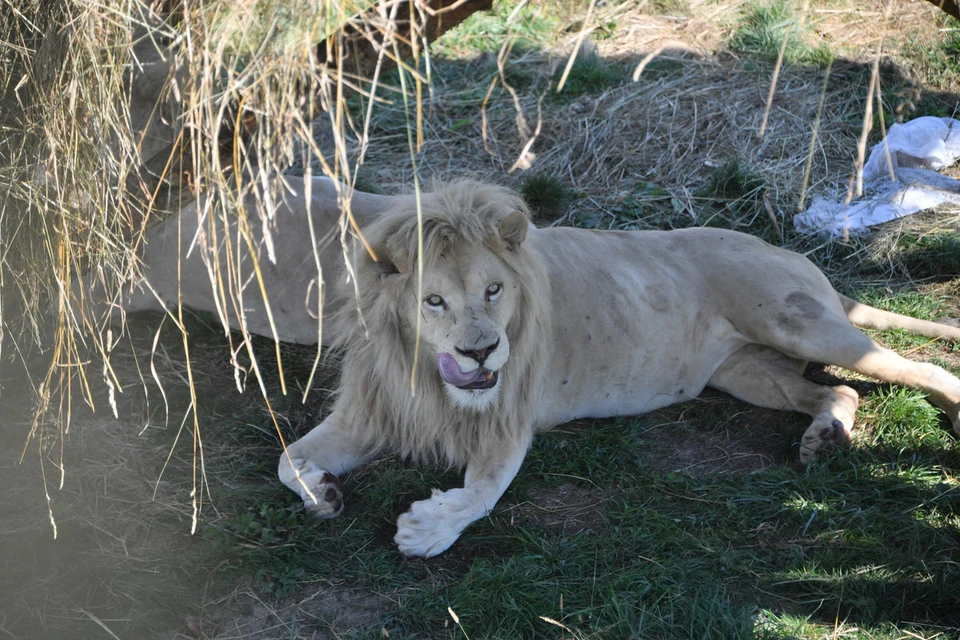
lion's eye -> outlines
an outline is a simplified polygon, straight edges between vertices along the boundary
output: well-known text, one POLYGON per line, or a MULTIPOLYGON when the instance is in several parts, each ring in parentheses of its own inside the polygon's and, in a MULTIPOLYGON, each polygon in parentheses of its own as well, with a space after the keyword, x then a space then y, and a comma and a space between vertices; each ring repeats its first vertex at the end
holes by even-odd
POLYGON ((434 294, 426 297, 424 301, 428 306, 435 307, 442 307, 444 304, 444 299, 438 295, 434 294))
POLYGON ((503 288, 501 283, 493 283, 486 288, 486 296, 488 300, 492 300, 499 296, 503 288))

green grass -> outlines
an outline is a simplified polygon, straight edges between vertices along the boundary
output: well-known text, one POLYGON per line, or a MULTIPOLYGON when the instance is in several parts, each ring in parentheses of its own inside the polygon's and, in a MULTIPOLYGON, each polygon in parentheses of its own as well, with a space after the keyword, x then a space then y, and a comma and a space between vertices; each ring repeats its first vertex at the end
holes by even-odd
POLYGON ((960 276, 960 236, 955 232, 938 232, 921 236, 913 235, 904 236, 898 244, 897 250, 891 258, 898 267, 904 270, 906 276, 912 279, 928 279, 945 280, 960 276))
POLYGON ((948 63, 954 65, 952 66, 960 72, 960 24, 955 20, 950 19, 945 21, 942 45, 943 52, 947 58, 948 63))
POLYGON ((873 288, 856 292, 855 296, 858 301, 891 312, 907 315, 926 320, 936 320, 943 305, 942 299, 916 291, 906 290, 893 291, 883 288, 873 288))
POLYGON ((824 45, 814 46, 808 43, 813 40, 809 26, 804 22, 799 10, 799 4, 786 0, 771 0, 763 2, 751 2, 745 5, 740 23, 733 32, 728 43, 732 49, 756 58, 772 62, 776 60, 785 40, 784 63, 795 65, 803 64, 824 65, 833 58, 832 52, 824 45))
POLYGON ((456 58, 475 55, 480 52, 494 53, 500 50, 508 36, 515 38, 515 46, 530 48, 541 48, 550 42, 560 28, 562 19, 573 12, 557 3, 548 2, 529 6, 520 11, 513 24, 508 26, 508 19, 520 3, 516 0, 496 0, 491 11, 475 13, 456 29, 440 37, 431 48, 432 55, 456 58))
POLYGON ((520 188, 521 194, 537 220, 548 221, 560 217, 565 211, 573 196, 566 184, 556 176, 544 173, 535 173, 524 178, 520 188))
MULTIPOLYGON (((514 638, 518 637, 784 639, 853 638, 859 640, 954 637, 960 628, 954 587, 960 577, 960 482, 960 442, 948 431, 941 414, 915 392, 855 381, 863 397, 853 449, 831 452, 808 469, 795 466, 798 439, 809 420, 801 416, 757 409, 718 394, 635 418, 590 421, 560 427, 537 438, 519 474, 490 516, 473 524, 448 552, 428 561, 404 559, 392 543, 397 516, 435 487, 449 488, 461 481, 457 473, 385 458, 344 478, 346 512, 330 521, 314 519, 274 476, 279 442, 255 389, 241 397, 229 392, 227 355, 203 317, 192 319, 189 333, 207 346, 194 354, 206 376, 198 399, 207 455, 207 470, 218 509, 205 509, 200 535, 183 548, 182 585, 204 583, 209 594, 230 593, 239 584, 252 591, 302 638, 327 633, 335 615, 283 612, 278 605, 312 592, 364 594, 380 603, 376 618, 340 635, 361 638, 514 638), (713 456, 763 453, 764 460, 734 471, 707 461, 713 456), (573 496, 558 504, 549 496, 573 496), (701 464, 691 467, 684 451, 701 464)), ((296 393, 283 397, 276 379, 268 381, 285 439, 299 437, 321 420, 328 400, 319 392, 304 406, 296 393)), ((855 292, 857 298, 879 307, 927 318, 940 317, 951 301, 931 293, 867 288, 855 292)), ((308 375, 312 348, 284 347, 283 356, 292 389, 308 375)), ((670 194, 653 184, 638 182, 624 208, 669 206, 670 194)), ((178 449, 165 482, 188 488, 190 450, 178 449)), ((711 183, 715 194, 740 194, 751 182, 728 170, 711 183)), ((148 431, 150 449, 166 452, 172 433, 148 431)), ((160 337, 175 363, 179 337, 170 330, 160 337)), ((256 339, 256 352, 263 362, 272 362, 273 343, 256 339)))
MULTIPOLYGON (((577 637, 632 638, 818 638, 833 631, 837 619, 846 637, 894 640, 906 629, 928 638, 940 627, 960 628, 952 586, 960 576, 960 484, 946 471, 960 466, 960 444, 944 430, 939 413, 914 392, 884 388, 866 396, 859 416, 863 432, 854 449, 832 453, 821 463, 799 470, 788 461, 759 468, 752 473, 692 475, 660 471, 654 440, 681 433, 685 439, 738 432, 750 407, 720 396, 631 419, 591 421, 577 427, 562 427, 537 439, 515 482, 490 516, 470 526, 450 552, 429 561, 403 559, 393 545, 394 521, 412 500, 425 498, 431 486, 450 487, 458 483, 458 475, 386 459, 345 478, 347 511, 335 521, 314 520, 271 475, 272 457, 255 477, 246 468, 239 478, 246 490, 235 493, 222 520, 209 525, 205 539, 237 575, 252 575, 264 598, 286 596, 315 583, 345 585, 381 595, 389 605, 378 626, 358 637, 380 637, 382 626, 391 637, 472 638, 558 637, 560 630, 542 617, 561 622, 577 637), (535 519, 543 494, 562 486, 591 496, 591 514, 582 527, 546 526, 535 519), (447 607, 457 614, 461 627, 452 623, 447 607)), ((271 447, 263 443, 242 453, 254 470, 271 447)), ((804 420, 795 430, 780 437, 798 440, 804 420)), ((293 404, 286 415, 297 421, 293 404)), ((301 634, 312 628, 302 620, 301 634)))
MULTIPOLYGON (((560 96, 578 96, 586 94, 598 94, 606 90, 620 85, 627 81, 629 75, 626 69, 615 62, 606 61, 595 54, 579 56, 574 62, 560 92, 560 96)), ((554 83, 558 87, 566 65, 561 65, 554 75, 554 83)))
MULTIPOLYGON (((376 624, 356 629, 353 637, 510 638, 522 637, 771 639, 844 637, 862 640, 951 637, 960 630, 954 586, 960 577, 960 487, 954 470, 960 467, 960 444, 939 412, 917 392, 853 380, 862 397, 853 448, 828 452, 820 462, 802 469, 795 464, 798 441, 808 418, 750 407, 719 393, 636 418, 589 421, 560 427, 537 438, 519 474, 490 516, 471 525, 449 552, 428 561, 403 559, 392 542, 396 517, 433 487, 449 488, 461 481, 456 473, 386 458, 344 478, 346 513, 331 521, 315 520, 273 476, 277 442, 256 402, 237 408, 206 437, 213 444, 226 437, 244 446, 211 475, 229 478, 229 490, 219 504, 221 517, 207 523, 202 544, 225 582, 249 580, 265 600, 288 598, 317 585, 375 595, 383 605, 376 624), (764 461, 733 472, 708 461, 720 449, 727 455, 762 452, 764 461), (690 450, 701 464, 690 466, 679 452, 690 450)), ((864 288, 855 292, 857 299, 882 308, 932 320, 944 313, 949 300, 932 293, 864 288)), ((320 418, 321 407, 278 398, 286 438, 303 434, 320 418)), ((710 184, 714 193, 739 194, 752 183, 727 170, 710 184)), ((653 185, 638 183, 635 194, 656 201, 670 197, 653 185)), ((297 619, 298 638, 323 629, 324 622, 297 619)), ((881 340, 897 340, 897 333, 883 332, 881 340)), ((272 346, 257 342, 266 357, 272 346)))
MULTIPOLYGON (((960 442, 949 432, 942 415, 914 391, 853 381, 863 396, 854 447, 829 453, 809 468, 796 467, 797 444, 808 418, 758 409, 716 393, 644 416, 565 425, 537 438, 517 478, 489 517, 474 523, 447 553, 427 561, 401 558, 392 540, 397 516, 432 489, 457 486, 457 473, 384 458, 344 478, 346 510, 337 520, 315 520, 274 476, 279 442, 255 389, 241 398, 224 392, 230 381, 205 385, 199 399, 205 442, 211 454, 206 463, 218 510, 206 510, 200 537, 191 542, 183 584, 205 581, 210 593, 230 593, 238 583, 250 589, 302 638, 326 633, 335 616, 280 613, 279 605, 313 590, 366 594, 381 604, 376 619, 341 635, 360 638, 514 638, 518 637, 784 639, 852 638, 859 640, 954 637, 960 630, 954 587, 960 576, 960 482, 960 442), (734 471, 709 459, 750 453, 764 458, 734 471), (557 505, 550 496, 574 496, 557 505)), ((733 218, 763 185, 738 162, 716 168, 697 197, 733 218)), ((671 224, 673 195, 655 184, 638 180, 613 216, 602 220, 612 226, 671 224)), ((854 290, 856 299, 886 309, 933 320, 950 311, 951 299, 924 290, 875 288, 854 290)), ((300 437, 323 418, 328 399, 318 392, 305 407, 297 394, 283 397, 274 378, 269 383, 285 439, 300 437)), ((197 356, 210 371, 230 370, 214 329, 196 317, 189 332, 218 357, 197 356)), ((292 389, 308 375, 312 348, 285 347, 283 355, 292 389)), ((878 337, 895 348, 910 349, 930 341, 883 331, 878 337)), ((187 485, 189 449, 180 449, 170 481, 187 485)), ((256 352, 263 362, 273 362, 273 343, 257 339, 256 352)), ((170 430, 148 434, 157 450, 167 451, 170 430)), ((169 330, 161 337, 176 361, 177 333, 169 330)), ((548 191, 558 185, 535 174, 525 181, 548 191)), ((945 346, 938 343, 910 357, 929 358, 945 346)))
MULTIPOLYGON (((912 65, 924 78, 924 89, 936 89, 955 92, 957 84, 960 80, 960 22, 944 14, 937 16, 928 37, 918 41, 906 42, 901 47, 901 54, 911 60, 912 65)), ((930 115, 942 117, 956 117, 956 102, 943 95, 945 99, 921 100, 912 116, 930 115)))
POLYGON ((764 185, 762 179, 742 163, 739 158, 734 158, 715 168, 712 172, 707 184, 698 191, 696 195, 703 198, 710 198, 730 202, 732 207, 740 207, 753 202, 762 191, 764 185))
POLYGON ((960 78, 960 22, 953 18, 945 15, 937 16, 937 23, 940 28, 938 34, 941 63, 938 67, 949 79, 955 82, 960 78))
POLYGON ((920 393, 912 390, 900 388, 882 389, 866 400, 862 409, 862 419, 872 425, 868 442, 875 447, 896 448, 903 452, 910 452, 922 449, 949 445, 949 436, 939 428, 940 414, 938 410, 928 403, 920 393))
MULTIPOLYGON (((883 310, 932 321, 936 321, 945 316, 957 315, 950 294, 927 292, 905 289, 892 291, 882 287, 878 287, 846 293, 858 301, 883 310)), ((944 350, 956 352, 957 346, 943 343, 926 337, 915 335, 899 329, 879 332, 875 331, 867 332, 889 348, 902 351, 910 350, 910 352, 931 359, 937 364, 944 365, 938 359, 944 350)))
POLYGON ((762 178, 736 157, 711 169, 705 183, 693 192, 693 210, 681 199, 653 182, 639 181, 633 184, 612 208, 611 215, 599 217, 594 210, 579 212, 572 221, 572 225, 587 228, 631 230, 669 229, 693 226, 711 226, 736 229, 772 240, 777 236, 763 205, 765 185, 762 178))
POLYGON ((706 183, 695 192, 698 207, 695 225, 728 228, 755 235, 775 244, 779 243, 783 230, 779 222, 775 225, 771 218, 771 213, 764 203, 766 186, 763 179, 737 156, 722 164, 713 168, 706 183))
POLYGON ((680 207, 678 202, 672 198, 669 192, 651 182, 638 182, 614 209, 616 228, 627 229, 661 229, 670 228, 680 207))

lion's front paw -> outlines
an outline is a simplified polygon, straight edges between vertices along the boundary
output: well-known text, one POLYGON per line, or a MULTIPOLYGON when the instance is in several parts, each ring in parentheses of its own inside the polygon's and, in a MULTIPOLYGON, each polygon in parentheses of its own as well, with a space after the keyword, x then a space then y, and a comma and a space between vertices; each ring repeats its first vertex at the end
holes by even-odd
POLYGON ((334 518, 342 513, 344 505, 340 479, 333 474, 320 468, 312 461, 295 458, 287 462, 281 460, 281 481, 301 496, 307 511, 321 518, 334 518))
POLYGON ((446 550, 456 541, 467 524, 475 519, 466 514, 467 505, 461 490, 456 489, 445 492, 434 489, 430 499, 413 503, 408 511, 398 518, 398 530, 394 540, 402 554, 408 556, 429 558, 446 550))

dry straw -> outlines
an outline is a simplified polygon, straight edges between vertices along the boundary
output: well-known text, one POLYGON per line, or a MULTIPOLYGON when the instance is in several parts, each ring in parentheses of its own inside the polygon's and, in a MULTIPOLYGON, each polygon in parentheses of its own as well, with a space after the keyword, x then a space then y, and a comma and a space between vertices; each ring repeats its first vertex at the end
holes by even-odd
MULTIPOLYGON (((239 246, 252 254, 252 271, 264 297, 261 264, 274 260, 272 215, 284 190, 282 175, 291 165, 320 157, 324 172, 345 184, 339 195, 346 204, 355 175, 344 144, 346 131, 359 129, 344 109, 347 91, 374 96, 372 85, 344 71, 341 55, 333 65, 321 63, 314 47, 326 41, 330 50, 345 41, 341 27, 370 3, 262 1, 144 3, 131 0, 50 3, 2 0, 3 85, 2 211, 3 291, 0 303, 7 332, 0 347, 14 349, 22 361, 29 343, 41 344, 50 314, 55 318, 49 370, 37 390, 39 409, 29 438, 46 448, 68 429, 76 400, 95 405, 94 377, 102 377, 115 413, 115 394, 123 389, 109 358, 124 329, 113 329, 98 316, 91 292, 117 301, 138 273, 137 253, 146 226, 203 193, 203 227, 211 251, 222 244, 226 260, 208 262, 222 320, 231 312, 243 319, 243 282, 250 270, 237 260, 239 246), (311 122, 323 112, 332 120, 337 151, 329 163, 316 148, 311 122), (255 211, 243 211, 243 196, 252 196, 255 211), (103 371, 90 366, 91 348, 103 371), (76 286, 85 271, 91 281, 76 286)), ((194 524, 204 495, 202 442, 190 350, 179 304, 169 318, 181 329, 191 403, 180 428, 192 438, 196 471, 193 490, 194 524)), ((262 392, 267 391, 245 327, 233 353, 245 351, 262 392)), ((398 34, 379 13, 364 28, 398 34)), ((384 45, 378 51, 377 66, 398 55, 384 45)), ((276 368, 284 380, 276 329, 276 368)), ((60 485, 65 472, 60 455, 60 485)), ((184 246, 196 239, 178 238, 184 246)))

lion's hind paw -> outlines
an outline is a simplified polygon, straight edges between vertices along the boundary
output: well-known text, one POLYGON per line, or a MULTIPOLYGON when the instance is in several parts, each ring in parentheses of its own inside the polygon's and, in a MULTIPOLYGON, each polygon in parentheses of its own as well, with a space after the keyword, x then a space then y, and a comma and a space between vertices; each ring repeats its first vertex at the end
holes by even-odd
POLYGON ((841 420, 835 418, 831 420, 815 420, 811 426, 807 429, 801 441, 799 457, 802 464, 808 464, 817 460, 821 450, 828 447, 849 445, 851 438, 850 430, 845 426, 841 420))

